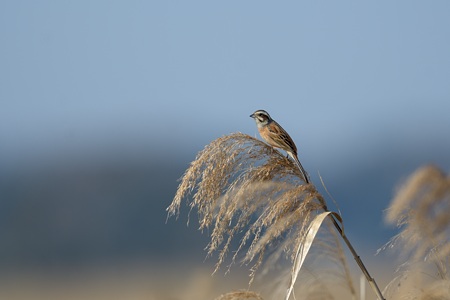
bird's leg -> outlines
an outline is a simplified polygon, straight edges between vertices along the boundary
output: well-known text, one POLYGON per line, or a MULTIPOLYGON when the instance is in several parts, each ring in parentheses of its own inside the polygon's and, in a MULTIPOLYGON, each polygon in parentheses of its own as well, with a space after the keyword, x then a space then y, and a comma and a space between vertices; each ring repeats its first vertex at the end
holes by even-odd
POLYGON ((288 152, 286 152, 286 159, 288 159, 289 161, 289 157, 290 157, 288 152))

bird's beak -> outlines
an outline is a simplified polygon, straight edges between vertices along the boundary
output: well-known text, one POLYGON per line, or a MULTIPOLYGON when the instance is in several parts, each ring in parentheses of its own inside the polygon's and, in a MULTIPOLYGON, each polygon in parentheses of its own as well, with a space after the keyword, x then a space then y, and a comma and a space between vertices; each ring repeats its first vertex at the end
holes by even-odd
POLYGON ((255 118, 255 115, 253 114, 250 115, 251 118, 255 118))

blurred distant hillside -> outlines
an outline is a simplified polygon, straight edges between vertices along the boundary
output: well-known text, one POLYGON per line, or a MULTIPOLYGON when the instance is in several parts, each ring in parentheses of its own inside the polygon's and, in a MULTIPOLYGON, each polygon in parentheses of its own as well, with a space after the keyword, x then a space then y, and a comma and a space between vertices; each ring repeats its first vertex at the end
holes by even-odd
POLYGON ((53 266, 138 258, 167 257, 195 247, 186 246, 199 241, 201 234, 191 234, 196 228, 187 228, 185 217, 183 223, 176 223, 172 220, 166 224, 166 215, 165 208, 169 205, 183 170, 182 164, 174 165, 163 162, 130 162, 124 163, 118 162, 75 164, 69 164, 21 171, 14 174, 1 174, 0 187, 0 265, 4 267, 53 266))
MULTIPOLYGON (((201 260, 205 254, 202 249, 206 246, 207 231, 202 234, 197 230, 196 215, 191 213, 189 228, 186 223, 189 210, 185 206, 178 221, 170 218, 166 224, 166 207, 170 204, 181 176, 194 156, 173 161, 169 158, 156 161, 151 155, 147 157, 138 157, 123 159, 86 158, 86 160, 68 161, 5 172, 0 174, 0 264, 4 269, 33 266, 50 267, 140 259, 161 261, 185 258, 194 255, 201 260)), ((369 256, 392 235, 392 230, 386 228, 382 223, 383 212, 390 200, 396 185, 411 171, 417 167, 417 158, 413 160, 393 154, 389 157, 375 157, 364 164, 348 165, 347 169, 328 171, 323 174, 327 187, 335 198, 344 217, 347 233, 359 248, 369 256), (369 236, 365 235, 367 228, 374 233, 369 236)), ((312 174, 315 185, 321 185, 317 175, 312 174)), ((444 156, 435 160, 444 161, 444 156)))

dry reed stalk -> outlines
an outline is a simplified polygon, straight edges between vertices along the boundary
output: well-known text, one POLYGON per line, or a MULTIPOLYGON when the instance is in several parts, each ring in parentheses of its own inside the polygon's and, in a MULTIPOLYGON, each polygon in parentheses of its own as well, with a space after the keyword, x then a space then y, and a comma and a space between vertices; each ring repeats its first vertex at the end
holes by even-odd
POLYGON ((400 189, 391 204, 387 212, 386 219, 388 223, 397 225, 400 229, 400 233, 391 239, 381 250, 388 248, 399 248, 404 260, 398 271, 399 275, 389 284, 386 290, 393 298, 412 299, 450 299, 450 280, 449 276, 450 264, 450 177, 434 166, 425 166, 414 172, 400 189))
MULTIPOLYGON (((239 238, 240 242, 231 258, 230 266, 236 261, 240 252, 246 250, 242 263, 253 263, 251 270, 251 283, 264 258, 275 249, 274 253, 281 254, 277 249, 282 249, 294 264, 291 283, 286 298, 289 298, 297 274, 300 269, 320 226, 325 219, 330 219, 352 253, 372 286, 379 299, 383 298, 374 280, 370 276, 345 235, 342 226, 342 221, 339 215, 329 211, 323 197, 312 184, 305 184, 301 173, 293 161, 259 140, 243 133, 234 133, 214 140, 201 151, 184 174, 173 201, 167 210, 169 216, 178 216, 182 200, 193 192, 192 200, 188 204, 192 210, 197 208, 200 230, 212 228, 210 241, 206 249, 209 255, 218 252, 218 259, 214 273, 221 267, 230 251, 233 240, 239 238)), ((341 253, 339 257, 340 261, 345 256, 341 253)), ((343 251, 340 246, 334 251, 343 251)), ((348 273, 345 278, 350 281, 348 273)), ((351 292, 354 296, 354 287, 351 292)))

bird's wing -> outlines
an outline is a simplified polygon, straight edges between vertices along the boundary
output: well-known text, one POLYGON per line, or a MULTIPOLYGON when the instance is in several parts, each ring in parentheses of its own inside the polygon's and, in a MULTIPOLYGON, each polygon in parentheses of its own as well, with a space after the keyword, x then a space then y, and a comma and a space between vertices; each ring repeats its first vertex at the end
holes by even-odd
POLYGON ((269 132, 273 134, 274 137, 279 137, 280 141, 280 143, 282 143, 287 147, 279 147, 284 150, 293 152, 296 156, 297 154, 297 148, 291 137, 289 135, 277 122, 273 121, 273 126, 268 126, 269 132))

